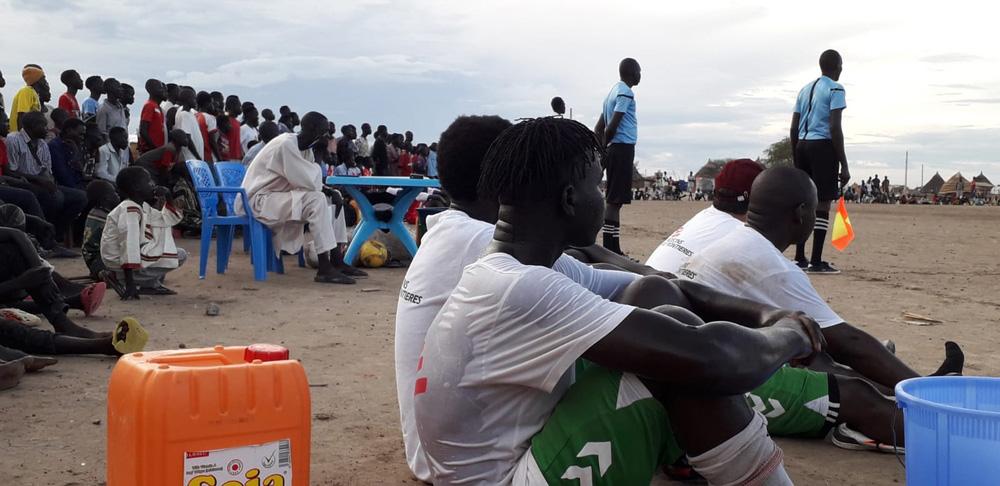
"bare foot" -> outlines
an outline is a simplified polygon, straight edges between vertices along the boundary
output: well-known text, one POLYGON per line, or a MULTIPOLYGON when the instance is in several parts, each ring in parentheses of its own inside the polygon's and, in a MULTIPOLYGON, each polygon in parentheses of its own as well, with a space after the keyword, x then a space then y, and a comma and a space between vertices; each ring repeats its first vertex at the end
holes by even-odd
POLYGON ((21 359, 14 361, 0 363, 0 390, 4 390, 12 388, 19 384, 21 378, 22 378, 26 371, 24 362, 26 358, 21 358, 21 359))

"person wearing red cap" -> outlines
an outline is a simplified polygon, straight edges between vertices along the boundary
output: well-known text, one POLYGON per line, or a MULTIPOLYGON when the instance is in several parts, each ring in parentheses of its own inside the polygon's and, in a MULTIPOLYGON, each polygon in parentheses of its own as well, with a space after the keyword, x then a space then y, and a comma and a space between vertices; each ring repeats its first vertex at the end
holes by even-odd
POLYGON ((694 254, 715 241, 723 237, 732 230, 743 225, 749 205, 750 189, 754 180, 764 169, 761 164, 749 159, 739 159, 728 162, 716 177, 713 205, 701 211, 675 231, 652 253, 645 264, 660 271, 675 274, 694 254))

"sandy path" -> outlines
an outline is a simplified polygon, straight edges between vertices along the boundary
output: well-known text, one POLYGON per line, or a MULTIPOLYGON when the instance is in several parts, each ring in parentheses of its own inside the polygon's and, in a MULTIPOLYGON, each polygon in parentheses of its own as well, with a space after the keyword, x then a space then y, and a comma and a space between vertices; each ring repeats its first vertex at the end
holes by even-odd
MULTIPOLYGON (((181 295, 126 303, 110 298, 97 317, 79 320, 96 330, 110 330, 113 316, 136 315, 152 333, 151 349, 268 342, 284 344, 305 364, 312 385, 313 412, 323 416, 313 422, 312 484, 334 485, 413 484, 403 460, 395 396, 392 357, 393 314, 403 270, 374 270, 370 279, 355 287, 324 287, 311 283, 311 272, 296 268, 288 257, 289 273, 260 284, 251 281, 248 256, 234 253, 229 274, 197 281, 197 257, 168 281, 181 295), (205 317, 206 303, 215 301, 223 307, 221 317, 205 317)), ((993 353, 1000 343, 1000 284, 1000 266, 995 257, 1000 238, 1000 210, 992 208, 849 206, 850 210, 859 238, 845 253, 828 255, 846 273, 813 279, 818 289, 844 318, 879 337, 895 339, 899 355, 925 373, 935 368, 942 356, 945 339, 957 339, 965 349, 969 374, 1000 375, 1000 357, 993 353), (905 310, 945 320, 940 326, 916 327, 902 323, 898 316, 905 310)), ((106 383, 114 361, 108 358, 66 357, 56 367, 26 378, 18 388, 0 393, 0 435, 5 453, 0 455, 0 485, 103 485, 104 469, 106 383)), ((798 484, 892 484, 904 481, 903 470, 892 456, 844 451, 818 441, 782 440, 789 471, 798 484)), ((643 202, 626 209, 622 245, 635 256, 646 257, 662 238, 705 205, 701 203, 643 202)), ((82 262, 55 262, 60 271, 68 275, 82 274, 82 262)), ((189 239, 180 245, 194 251, 198 242, 189 239)))

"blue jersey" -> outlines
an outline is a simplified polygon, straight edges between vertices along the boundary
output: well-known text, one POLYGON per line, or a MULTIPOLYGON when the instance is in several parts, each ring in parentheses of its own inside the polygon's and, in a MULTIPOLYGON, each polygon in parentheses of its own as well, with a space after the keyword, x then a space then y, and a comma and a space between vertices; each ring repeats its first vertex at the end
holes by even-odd
POLYGON ((612 139, 608 143, 636 144, 637 140, 637 130, 636 107, 633 91, 624 82, 620 81, 613 86, 603 103, 603 115, 606 123, 610 124, 612 117, 616 111, 624 114, 618 127, 617 131, 612 139))
POLYGON ((794 112, 800 114, 799 127, 799 140, 827 140, 832 139, 829 120, 831 111, 846 108, 846 102, 845 91, 842 85, 825 76, 821 76, 819 79, 806 85, 799 93, 794 112))

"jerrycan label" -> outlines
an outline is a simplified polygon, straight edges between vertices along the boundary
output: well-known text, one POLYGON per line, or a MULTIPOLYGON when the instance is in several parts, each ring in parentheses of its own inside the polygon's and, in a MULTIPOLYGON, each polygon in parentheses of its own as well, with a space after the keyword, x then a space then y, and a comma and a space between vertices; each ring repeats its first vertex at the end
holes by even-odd
POLYGON ((290 486, 292 481, 290 440, 286 439, 263 444, 208 451, 193 451, 185 452, 184 465, 184 486, 290 486))

